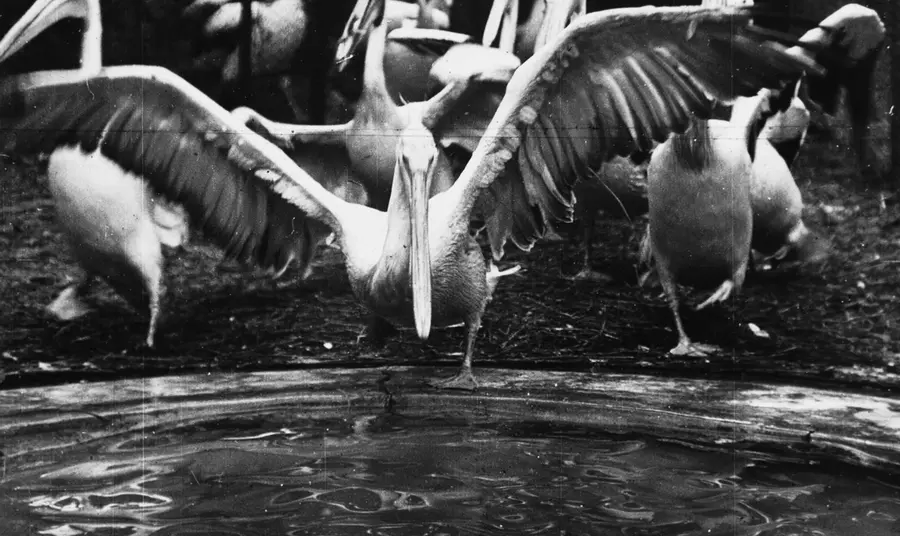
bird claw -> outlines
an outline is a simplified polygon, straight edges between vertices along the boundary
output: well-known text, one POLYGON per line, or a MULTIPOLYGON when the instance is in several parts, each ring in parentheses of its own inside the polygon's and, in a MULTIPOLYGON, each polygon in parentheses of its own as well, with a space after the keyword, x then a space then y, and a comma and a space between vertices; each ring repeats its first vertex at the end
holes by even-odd
POLYGON ((722 349, 714 345, 695 343, 688 341, 681 341, 678 345, 670 350, 669 354, 674 356, 689 357, 707 357, 713 354, 719 353, 722 349))
POLYGON ((428 383, 431 387, 439 389, 453 389, 469 391, 473 391, 477 389, 478 385, 470 369, 464 369, 452 377, 441 380, 436 380, 428 383))

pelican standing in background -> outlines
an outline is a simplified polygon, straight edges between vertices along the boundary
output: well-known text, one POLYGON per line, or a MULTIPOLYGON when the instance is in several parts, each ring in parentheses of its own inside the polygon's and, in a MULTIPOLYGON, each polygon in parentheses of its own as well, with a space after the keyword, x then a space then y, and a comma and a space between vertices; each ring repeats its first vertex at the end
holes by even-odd
MULTIPOLYGON (((354 118, 345 124, 322 126, 289 124, 271 121, 249 108, 237 108, 233 113, 279 146, 288 149, 302 146, 321 145, 334 145, 346 148, 353 170, 366 187, 374 209, 387 210, 392 193, 397 155, 396 149, 403 132, 412 125, 424 125, 436 136, 441 136, 443 131, 452 136, 454 118, 450 115, 451 107, 466 103, 460 98, 468 86, 447 84, 442 91, 426 102, 415 102, 398 107, 387 90, 384 68, 386 33, 384 0, 359 0, 338 47, 339 66, 347 61, 368 34, 368 45, 366 49, 363 93, 357 104, 354 118)), ((519 64, 518 59, 484 49, 488 62, 487 68, 473 76, 483 83, 494 81, 497 76, 505 83, 519 64)), ((455 179, 449 160, 441 150, 435 156, 435 171, 428 196, 447 189, 455 179)))
MULTIPOLYGON (((802 220, 803 200, 790 169, 805 139, 810 120, 810 113, 800 97, 803 92, 804 80, 801 76, 790 90, 768 93, 749 98, 739 97, 731 113, 731 121, 739 121, 735 114, 755 105, 754 99, 769 98, 767 105, 771 113, 756 140, 750 187, 750 198, 753 215, 752 247, 750 268, 771 261, 814 263, 826 259, 830 246, 829 241, 807 228, 802 220)), ((650 268, 640 279, 641 285, 657 274, 653 266, 648 230, 641 244, 641 261, 650 268)), ((727 159, 735 155, 721 155, 727 159)))
POLYGON ((758 135, 769 112, 767 98, 742 101, 744 106, 735 106, 735 114, 730 121, 696 119, 687 132, 673 135, 653 151, 648 169, 649 223, 649 246, 658 276, 674 316, 679 338, 678 345, 668 352, 673 355, 701 357, 719 350, 715 346, 692 342, 684 329, 679 312, 677 285, 682 284, 702 289, 715 288, 714 292, 695 309, 700 310, 713 303, 724 301, 741 290, 749 261, 753 219, 751 200, 752 169, 758 135))
MULTIPOLYGON (((779 257, 811 262, 821 261, 827 254, 828 243, 808 230, 800 218, 803 203, 786 161, 765 138, 799 136, 801 141, 786 146, 799 148, 806 129, 803 113, 789 114, 790 108, 806 107, 795 101, 804 78, 801 74, 786 90, 786 99, 773 96, 770 90, 762 90, 756 97, 736 99, 730 122, 695 120, 690 131, 673 136, 654 150, 648 170, 650 211, 650 223, 643 257, 652 256, 675 319, 680 342, 669 351, 674 355, 705 356, 720 350, 715 346, 692 342, 685 332, 679 315, 676 283, 703 287, 722 280, 712 295, 695 308, 699 309, 727 299, 742 287, 752 247, 779 257), (789 125, 788 121, 799 116, 799 125, 789 125), (782 114, 776 116, 779 99, 782 114)), ((839 87, 835 72, 849 75, 848 100, 858 148, 872 111, 859 102, 870 103, 870 87, 859 80, 871 82, 874 60, 885 38, 885 28, 875 12, 853 3, 842 7, 800 38, 798 45, 788 50, 792 54, 800 53, 800 45, 816 45, 837 67, 826 74, 804 73, 815 80, 815 94, 827 104, 835 102, 839 87)), ((796 151, 785 152, 792 162, 796 151)))
MULTIPOLYGON (((383 23, 386 27, 385 34, 390 37, 384 47, 383 66, 387 90, 393 100, 399 104, 426 100, 436 93, 437 89, 427 75, 432 64, 448 47, 458 43, 472 41, 470 36, 456 32, 447 31, 448 22, 445 11, 436 7, 442 0, 435 0, 425 4, 427 9, 417 8, 415 19, 399 18, 399 11, 406 11, 414 5, 394 0, 379 0, 384 13, 383 23), (408 6, 401 10, 397 8, 402 6, 408 6)), ((331 80, 334 89, 347 101, 354 102, 359 99, 365 67, 365 54, 360 58, 339 64, 332 73, 331 80)), ((353 31, 360 18, 375 15, 374 5, 365 13, 360 10, 357 3, 349 18, 345 19, 344 32, 339 42, 347 43, 348 33, 353 31)), ((354 45, 363 47, 368 34, 353 36, 359 41, 354 45)), ((334 56, 333 52, 326 60, 330 62, 334 56)))
MULTIPOLYGON (((160 68, 134 67, 100 69, 98 61, 93 72, 34 73, 6 80, 0 93, 2 131, 28 135, 4 136, 0 149, 13 152, 71 144, 96 152, 139 174, 151 187, 185 208, 228 253, 270 265, 290 247, 289 237, 271 231, 287 216, 295 226, 314 219, 332 228, 345 258, 348 275, 357 298, 381 317, 398 323, 413 323, 420 338, 427 339, 433 324, 466 322, 466 354, 458 375, 439 384, 445 387, 475 388, 471 367, 475 340, 490 289, 487 264, 469 230, 473 208, 490 215, 493 251, 508 240, 528 250, 552 222, 572 218, 572 186, 591 167, 619 154, 629 154, 686 127, 694 113, 708 113, 712 105, 707 95, 728 100, 735 94, 750 94, 805 72, 821 75, 828 73, 806 52, 794 54, 751 25, 751 10, 685 7, 612 10, 582 17, 517 69, 497 112, 459 179, 447 190, 428 199, 436 158, 435 138, 417 124, 406 128, 397 147, 394 181, 387 213, 343 201, 323 188, 274 145, 243 127, 233 116, 173 73, 160 68)), ((62 13, 91 19, 87 0, 44 0, 43 4, 68 7, 68 11, 36 13, 6 44, 13 51, 62 13)))
MULTIPOLYGON (((295 120, 307 119, 316 123, 324 123, 326 102, 325 86, 336 39, 352 6, 352 0, 256 0, 251 3, 252 20, 251 24, 250 61, 254 88, 275 97, 255 102, 279 113, 287 112, 295 120), (270 83, 274 82, 288 107, 273 107, 273 101, 282 104, 270 83), (306 98, 298 100, 298 88, 306 98)), ((242 31, 243 5, 241 0, 192 0, 181 13, 184 20, 195 23, 206 52, 193 61, 192 70, 205 71, 212 67, 219 73, 220 84, 206 89, 220 102, 226 105, 240 77, 240 59, 244 38, 242 31)))

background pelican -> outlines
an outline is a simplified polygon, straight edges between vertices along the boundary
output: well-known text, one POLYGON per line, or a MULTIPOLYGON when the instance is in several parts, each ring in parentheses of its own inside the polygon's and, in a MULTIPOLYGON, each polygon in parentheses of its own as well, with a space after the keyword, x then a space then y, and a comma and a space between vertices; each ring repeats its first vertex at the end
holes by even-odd
MULTIPOLYGON (((398 104, 425 100, 434 95, 438 89, 429 77, 429 71, 434 61, 452 45, 471 40, 470 36, 456 32, 446 31, 447 20, 431 17, 419 17, 414 21, 402 20, 397 17, 397 5, 410 6, 405 3, 392 0, 376 0, 366 3, 358 1, 346 22, 342 35, 338 41, 343 48, 336 54, 344 59, 338 63, 332 78, 334 88, 339 95, 350 102, 356 102, 360 97, 364 84, 366 66, 369 62, 366 48, 373 20, 378 17, 385 27, 385 35, 391 36, 383 46, 382 67, 388 94, 398 104)), ((426 10, 418 9, 417 13, 445 14, 435 6, 439 1, 431 3, 426 10)))
MULTIPOLYGON (((69 71, 50 71, 12 77, 1 81, 3 99, 1 120, 3 144, 17 151, 48 151, 48 183, 63 230, 73 246, 74 255, 86 272, 84 279, 66 288, 47 308, 58 319, 69 320, 90 311, 83 299, 98 277, 106 281, 136 309, 148 308, 151 315, 145 343, 153 347, 164 291, 163 268, 163 246, 173 248, 184 245, 189 237, 188 212, 196 225, 210 225, 209 217, 196 202, 186 208, 160 192, 142 171, 148 154, 135 156, 141 161, 116 162, 99 150, 109 142, 109 130, 90 121, 122 104, 115 119, 123 121, 128 113, 143 114, 143 106, 160 106, 170 109, 178 103, 140 96, 140 89, 117 78, 116 72, 141 72, 142 67, 103 69, 101 59, 101 24, 98 0, 39 0, 0 42, 0 62, 4 61, 62 16, 84 18, 85 24, 80 69, 69 71), (82 80, 89 92, 86 100, 65 101, 66 91, 41 93, 41 106, 29 116, 20 115, 17 85, 54 88, 57 82, 63 85, 71 80, 82 80), (112 94, 90 93, 92 81, 108 79, 119 86, 112 94), (73 121, 81 129, 73 136, 66 121, 73 121), (30 129, 23 140, 21 128, 30 129)), ((236 209, 256 211, 260 202, 270 204, 269 210, 283 217, 257 222, 266 227, 270 240, 283 242, 278 248, 239 252, 237 257, 244 261, 256 254, 255 262, 279 277, 295 257, 305 266, 331 230, 312 221, 307 225, 293 224, 286 203, 258 198, 255 206, 242 202, 236 209)), ((321 159, 322 153, 293 153, 294 160, 310 168, 335 194, 352 199, 365 199, 339 155, 321 159)), ((218 202, 228 203, 228 186, 213 181, 209 193, 218 202)), ((177 146, 179 130, 168 134, 177 146)), ((162 126, 173 126, 171 120, 162 118, 162 126)), ((206 169, 205 173, 223 172, 219 169, 206 169)), ((202 165, 202 158, 198 156, 196 165, 202 165)))
MULTIPOLYGON (((473 54, 467 46, 451 52, 451 57, 432 67, 438 81, 445 85, 444 89, 426 102, 416 102, 398 106, 389 94, 384 70, 386 31, 383 0, 359 0, 337 50, 338 64, 343 63, 352 55, 371 29, 366 50, 363 92, 352 120, 340 125, 318 126, 288 124, 271 121, 250 109, 244 108, 233 111, 244 121, 284 148, 318 145, 335 145, 347 150, 352 168, 365 185, 374 208, 385 211, 391 198, 396 158, 396 147, 403 131, 411 125, 423 124, 438 138, 446 138, 448 144, 457 141, 471 151, 475 145, 466 142, 470 120, 487 120, 495 111, 499 98, 477 108, 470 108, 473 99, 462 99, 470 85, 505 84, 519 63, 515 58, 489 49, 480 48, 473 54), (464 61, 470 62, 462 77, 456 67, 464 61)), ((450 162, 441 150, 436 153, 436 169, 429 196, 447 189, 454 179, 450 162)), ((408 33, 401 33, 401 38, 410 42, 413 38, 408 33)))

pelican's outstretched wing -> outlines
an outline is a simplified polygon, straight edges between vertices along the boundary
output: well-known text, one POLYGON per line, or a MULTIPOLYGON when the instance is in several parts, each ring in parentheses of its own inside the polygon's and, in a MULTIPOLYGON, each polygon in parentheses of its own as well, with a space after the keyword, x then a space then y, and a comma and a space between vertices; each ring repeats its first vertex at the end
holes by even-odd
POLYGON ((11 152, 51 151, 61 145, 79 146, 86 152, 97 151, 147 181, 151 188, 169 200, 183 205, 196 225, 201 228, 232 257, 280 272, 303 250, 303 236, 309 236, 309 226, 318 222, 341 234, 338 214, 348 205, 321 186, 276 147, 250 131, 209 98, 175 74, 159 67, 113 67, 87 78, 77 73, 48 72, 17 76, 0 81, 0 150, 11 152))
POLYGON ((654 141, 664 141, 670 133, 683 131, 693 115, 708 116, 714 98, 729 101, 737 95, 753 95, 762 87, 775 87, 805 71, 822 75, 823 69, 806 53, 789 54, 785 46, 751 24, 751 8, 648 7, 605 11, 584 15, 517 69, 499 109, 460 178, 446 194, 455 208, 450 225, 466 227, 473 206, 482 194, 495 209, 494 218, 503 222, 495 227, 494 254, 499 256, 508 237, 525 250, 543 234, 545 224, 572 219, 574 183, 612 157, 650 149, 654 141))

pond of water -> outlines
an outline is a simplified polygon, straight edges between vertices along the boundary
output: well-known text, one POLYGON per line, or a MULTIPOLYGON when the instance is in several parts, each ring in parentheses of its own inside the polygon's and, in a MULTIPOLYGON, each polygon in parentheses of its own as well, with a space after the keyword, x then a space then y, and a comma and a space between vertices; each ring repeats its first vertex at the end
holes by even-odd
POLYGON ((311 418, 308 411, 283 410, 226 416, 189 424, 157 425, 120 435, 105 445, 89 444, 46 451, 11 463, 0 485, 0 534, 72 536, 202 535, 227 536, 540 534, 707 535, 900 535, 900 479, 832 461, 799 448, 780 452, 758 448, 709 447, 636 435, 610 433, 602 429, 540 421, 502 420, 485 415, 435 414, 424 416, 370 411, 342 417, 311 418))

